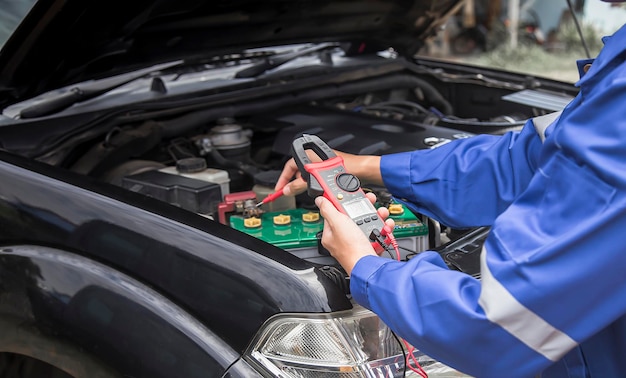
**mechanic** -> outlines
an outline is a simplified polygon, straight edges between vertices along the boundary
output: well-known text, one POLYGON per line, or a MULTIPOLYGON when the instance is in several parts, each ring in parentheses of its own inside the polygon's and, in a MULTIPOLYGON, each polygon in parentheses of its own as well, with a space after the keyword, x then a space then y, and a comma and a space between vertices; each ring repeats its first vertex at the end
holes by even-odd
MULTIPOLYGON (((405 262, 378 257, 368 241, 348 217, 337 211, 330 201, 322 197, 315 198, 325 222, 322 243, 351 276, 350 287, 354 299, 380 316, 392 330, 428 355, 463 372, 480 377, 626 377, 626 247, 622 244, 626 221, 626 24, 612 36, 603 38, 605 46, 595 61, 578 61, 581 75, 579 95, 561 112, 528 121, 522 130, 501 136, 481 135, 445 144, 435 149, 379 156, 360 156, 336 152, 345 159, 346 170, 357 175, 362 181, 383 185, 410 208, 454 228, 492 226, 481 253, 481 280, 447 268, 439 254, 428 250, 405 262)), ((276 186, 290 196, 304 191, 305 186, 292 159, 286 165, 276 186)))

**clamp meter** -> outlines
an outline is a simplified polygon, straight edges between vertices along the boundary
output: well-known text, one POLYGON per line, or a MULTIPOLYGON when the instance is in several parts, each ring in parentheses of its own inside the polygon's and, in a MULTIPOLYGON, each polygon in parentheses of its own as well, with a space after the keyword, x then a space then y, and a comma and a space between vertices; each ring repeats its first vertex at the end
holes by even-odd
MULTIPOLYGON (((359 179, 345 170, 343 158, 335 154, 330 147, 317 136, 305 134, 293 141, 291 151, 294 159, 303 178, 307 183, 308 196, 315 197, 321 195, 330 200, 337 209, 350 217, 370 240, 374 240, 372 235, 381 232, 386 225, 379 217, 375 208, 361 188, 359 179), (306 152, 307 148, 313 150, 323 161, 312 163, 306 152)), ((379 243, 372 243, 375 249, 381 250, 379 243)))

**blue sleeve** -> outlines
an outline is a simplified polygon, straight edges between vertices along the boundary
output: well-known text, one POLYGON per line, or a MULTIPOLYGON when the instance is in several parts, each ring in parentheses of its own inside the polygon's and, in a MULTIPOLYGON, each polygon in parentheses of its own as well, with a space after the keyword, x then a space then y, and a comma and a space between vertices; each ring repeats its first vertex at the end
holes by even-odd
MULTIPOLYGON (((623 60, 626 32, 624 27, 618 51, 608 57, 601 55, 581 83, 581 92, 563 112, 536 158, 537 170, 524 184, 518 187, 514 180, 484 180, 507 189, 484 187, 484 199, 472 197, 481 193, 467 181, 451 172, 458 169, 468 173, 467 147, 475 145, 471 142, 458 143, 465 152, 460 152, 452 145, 447 152, 453 155, 452 168, 427 168, 416 157, 433 158, 431 154, 406 155, 402 170, 408 165, 420 181, 419 189, 394 187, 412 200, 419 200, 422 186, 431 186, 426 178, 430 177, 442 194, 428 188, 428 197, 439 196, 440 206, 433 198, 420 205, 434 212, 454 212, 447 200, 463 208, 462 215, 478 210, 478 202, 496 219, 481 254, 481 279, 477 280, 462 273, 448 270, 439 255, 433 252, 425 252, 404 263, 374 256, 361 258, 352 270, 351 291, 355 300, 376 313, 395 331, 425 353, 464 372, 481 377, 532 376, 561 360, 565 355, 598 334, 606 336, 602 344, 605 350, 586 350, 585 361, 591 369, 603 364, 621 364, 626 330, 621 326, 618 333, 605 331, 618 321, 626 325, 626 281, 623 270, 626 265, 622 234, 626 228, 626 120, 623 105, 626 101, 626 65, 623 60), (463 206, 462 194, 453 192, 464 189, 471 193, 471 209, 463 206), (493 200, 500 201, 503 193, 510 203, 488 204, 493 200), (446 185, 446 177, 452 177, 453 185, 446 185), (441 175, 436 174, 437 169, 447 172, 441 175), (449 196, 442 192, 453 190, 449 196)), ((488 152, 474 157, 486 158, 490 163, 478 163, 492 175, 508 174, 517 164, 500 159, 488 152)), ((492 143, 479 143, 481 154, 486 144, 501 152, 507 150, 496 141, 492 143)))
POLYGON ((529 120, 521 132, 511 132, 502 136, 488 135, 480 135, 465 139, 457 140, 434 149, 387 155, 381 157, 381 173, 386 187, 395 197, 408 205, 412 210, 429 216, 448 226, 459 228, 466 228, 476 226, 491 225, 496 217, 509 206, 515 197, 526 187, 536 168, 535 161, 542 143, 529 120))

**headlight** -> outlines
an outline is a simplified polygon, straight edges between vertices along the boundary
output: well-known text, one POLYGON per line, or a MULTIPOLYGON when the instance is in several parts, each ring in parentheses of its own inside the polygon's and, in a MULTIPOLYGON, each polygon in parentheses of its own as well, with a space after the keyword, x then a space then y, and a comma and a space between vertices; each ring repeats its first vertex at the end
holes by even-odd
MULTIPOLYGON (((275 377, 303 378, 335 377, 340 378, 375 377, 419 377, 418 374, 405 367, 406 353, 401 342, 393 333, 375 314, 360 306, 355 306, 352 310, 325 314, 283 314, 272 317, 263 326, 253 341, 246 355, 250 362, 261 367, 275 377)), ((413 355, 429 377, 468 377, 453 369, 434 360, 414 349, 413 355)))

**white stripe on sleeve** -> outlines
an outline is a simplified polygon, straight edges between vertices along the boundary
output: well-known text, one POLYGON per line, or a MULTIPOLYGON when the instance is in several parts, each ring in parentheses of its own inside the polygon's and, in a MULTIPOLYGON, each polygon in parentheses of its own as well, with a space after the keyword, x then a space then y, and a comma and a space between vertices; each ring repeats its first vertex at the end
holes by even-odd
POLYGON ((566 334, 555 328, 523 305, 499 282, 493 277, 486 263, 487 250, 483 247, 481 254, 481 276, 482 286, 479 304, 484 310, 488 319, 492 322, 499 325, 525 344, 551 361, 557 361, 570 350, 578 344, 566 334))

